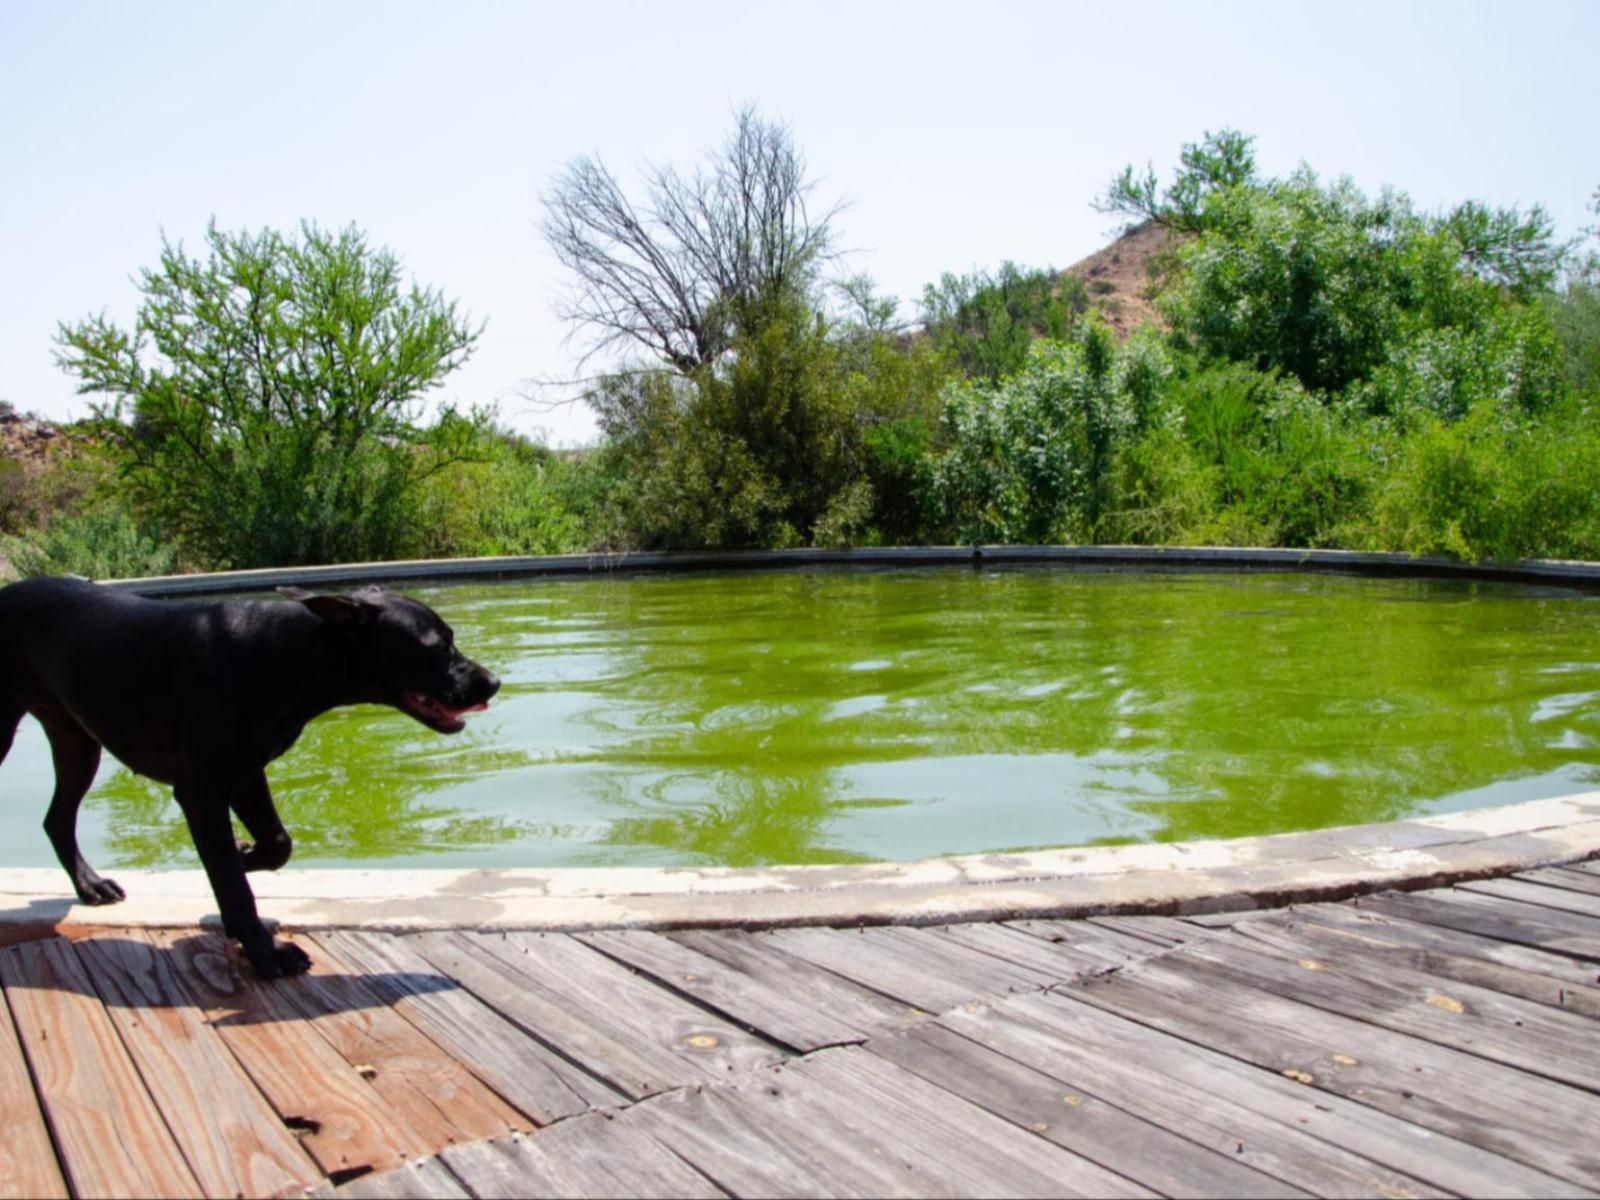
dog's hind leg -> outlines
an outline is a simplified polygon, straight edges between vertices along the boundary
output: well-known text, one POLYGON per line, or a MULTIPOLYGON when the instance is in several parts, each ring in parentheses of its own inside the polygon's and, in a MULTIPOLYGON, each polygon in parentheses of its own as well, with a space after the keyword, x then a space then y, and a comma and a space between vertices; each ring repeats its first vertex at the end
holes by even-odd
POLYGON ((277 814, 265 773, 259 772, 236 787, 230 806, 253 839, 253 843, 239 843, 238 848, 245 871, 276 870, 288 862, 292 852, 292 840, 277 814))
POLYGON ((44 727, 50 743, 56 779, 55 791, 45 818, 44 827, 60 862, 69 875, 80 901, 92 905, 115 903, 127 897, 119 884, 98 874, 81 855, 76 835, 76 823, 79 806, 92 783, 100 761, 101 747, 67 712, 52 708, 40 708, 34 712, 44 727))

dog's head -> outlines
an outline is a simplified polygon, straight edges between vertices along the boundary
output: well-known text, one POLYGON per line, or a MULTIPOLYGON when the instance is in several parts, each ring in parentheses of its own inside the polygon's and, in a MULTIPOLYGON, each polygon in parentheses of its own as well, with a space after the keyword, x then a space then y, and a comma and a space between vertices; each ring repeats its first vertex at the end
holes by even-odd
POLYGON ((430 728, 443 733, 457 733, 464 728, 463 714, 483 709, 501 685, 496 675, 462 655, 455 645, 453 631, 431 608, 417 601, 372 586, 346 595, 315 595, 296 588, 278 588, 279 592, 302 605, 353 641, 376 701, 396 707, 430 728))

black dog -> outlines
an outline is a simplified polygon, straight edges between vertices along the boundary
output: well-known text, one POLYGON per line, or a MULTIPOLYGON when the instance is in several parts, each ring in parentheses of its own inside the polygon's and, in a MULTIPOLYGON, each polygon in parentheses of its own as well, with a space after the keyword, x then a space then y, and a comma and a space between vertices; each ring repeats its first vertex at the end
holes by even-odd
POLYGON ((455 650, 451 629, 427 605, 371 587, 339 597, 278 589, 297 604, 272 601, 180 604, 145 599, 73 578, 36 578, 0 588, 0 760, 4 759, 22 716, 31 712, 45 728, 52 750, 57 785, 43 826, 84 903, 111 904, 126 897, 120 885, 95 873, 79 852, 75 831, 77 810, 97 771, 102 746, 136 772, 173 786, 216 898, 226 933, 240 942, 259 978, 303 972, 311 964, 299 947, 276 943, 259 918, 246 871, 278 869, 290 858, 291 840, 275 810, 263 768, 292 745, 310 720, 336 706, 369 703, 391 705, 443 734, 462 730, 462 713, 482 708, 500 686, 496 677, 455 650), (249 831, 254 843, 235 844, 229 809, 249 831))

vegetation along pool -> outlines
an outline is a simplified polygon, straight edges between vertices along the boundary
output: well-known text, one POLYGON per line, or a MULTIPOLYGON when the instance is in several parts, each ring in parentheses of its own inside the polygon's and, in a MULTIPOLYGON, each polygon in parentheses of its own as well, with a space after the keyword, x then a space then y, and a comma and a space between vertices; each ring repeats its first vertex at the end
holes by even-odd
MULTIPOLYGON (((1226 837, 1391 819, 1585 790, 1600 776, 1600 599, 1571 591, 1497 584, 1293 574, 1197 574, 925 568, 549 580, 409 589, 447 615, 463 648, 505 678, 502 695, 457 738, 437 736, 391 709, 344 709, 319 720, 269 774, 302 865, 494 866, 838 862, 1106 842, 1226 837)), ((107 761, 80 823, 87 855, 97 866, 196 865, 191 842, 168 792, 107 761)), ((0 776, 10 828, 0 863, 43 866, 54 861, 39 825, 52 787, 47 745, 29 720, 0 776)))

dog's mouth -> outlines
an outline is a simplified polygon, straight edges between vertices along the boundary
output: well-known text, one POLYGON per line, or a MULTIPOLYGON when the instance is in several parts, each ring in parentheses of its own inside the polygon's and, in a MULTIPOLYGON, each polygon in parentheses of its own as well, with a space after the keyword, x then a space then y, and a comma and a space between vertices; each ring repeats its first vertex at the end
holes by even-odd
POLYGON ((488 706, 486 701, 463 707, 454 707, 419 692, 406 692, 401 694, 401 707, 407 713, 437 731, 447 733, 459 733, 465 726, 463 714, 485 710, 488 706))

